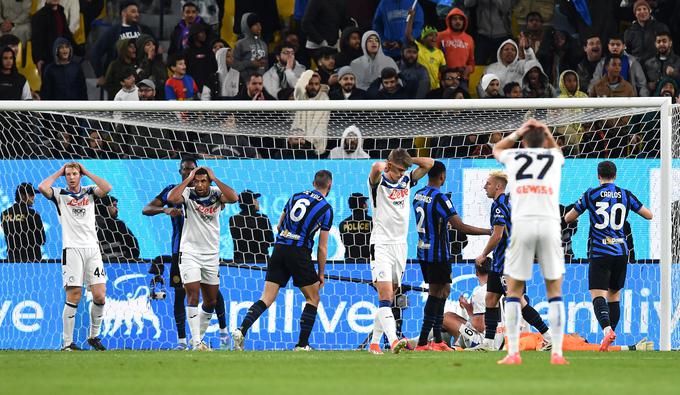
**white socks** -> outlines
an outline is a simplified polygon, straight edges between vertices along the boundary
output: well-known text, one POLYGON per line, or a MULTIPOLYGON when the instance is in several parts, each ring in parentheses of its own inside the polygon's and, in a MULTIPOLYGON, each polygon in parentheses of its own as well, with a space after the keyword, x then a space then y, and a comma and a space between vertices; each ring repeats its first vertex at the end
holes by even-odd
POLYGON ((550 299, 549 300, 549 319, 550 331, 552 338, 552 354, 562 355, 562 349, 565 325, 565 309, 562 297, 555 297, 550 299))
POLYGON ((66 300, 64 307, 62 315, 63 325, 63 346, 65 347, 70 345, 73 341, 73 334, 75 323, 75 317, 77 309, 77 304, 73 304, 67 301, 66 300))
POLYGON ((200 325, 201 327, 200 319, 198 311, 198 306, 186 306, 187 319, 189 324, 189 328, 191 336, 191 345, 195 348, 199 346, 202 339, 200 336, 200 325))
POLYGON ((521 317, 521 306, 519 298, 506 297, 505 312, 506 335, 508 339, 508 355, 511 355, 519 353, 519 341, 521 317))
POLYGON ((99 304, 92 302, 90 306, 90 325, 89 338, 93 338, 98 337, 100 333, 100 329, 103 317, 104 304, 99 304))
POLYGON ((213 314, 213 312, 206 312, 202 306, 200 310, 200 339, 202 340, 206 331, 210 324, 213 314))
POLYGON ((371 341, 372 344, 380 344, 383 334, 383 329, 379 316, 379 309, 375 314, 373 331, 371 341))
POLYGON ((388 339, 389 344, 392 345, 397 339, 396 328, 396 324, 391 307, 380 307, 377 314, 384 332, 388 339))

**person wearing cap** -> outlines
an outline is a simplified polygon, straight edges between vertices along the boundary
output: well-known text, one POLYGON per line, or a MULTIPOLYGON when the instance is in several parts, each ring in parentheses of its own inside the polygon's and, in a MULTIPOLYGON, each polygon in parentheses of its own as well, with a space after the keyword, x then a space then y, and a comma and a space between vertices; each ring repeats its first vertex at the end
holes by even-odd
POLYGON ((269 256, 269 248, 274 241, 274 237, 271 224, 269 218, 264 214, 259 212, 260 206, 258 200, 262 195, 249 190, 244 190, 239 195, 239 202, 240 212, 230 218, 229 225, 234 247, 234 262, 241 263, 267 263, 269 256))
POLYGON ((7 249, 7 260, 10 262, 33 262, 41 260, 42 255, 41 248, 45 243, 46 239, 42 220, 39 214, 32 208, 35 198, 35 191, 33 185, 29 183, 22 183, 16 188, 15 195, 15 203, 6 210, 2 212, 1 221, 7 249))
POLYGON ((368 263, 370 259, 370 239, 372 228, 372 218, 368 213, 367 197, 359 193, 352 193, 348 200, 348 204, 351 211, 351 215, 344 219, 339 225, 339 229, 341 237, 345 250, 344 254, 346 263, 368 263))
POLYGON ((480 98, 501 98, 503 97, 500 92, 501 91, 500 82, 499 78, 494 74, 486 74, 481 78, 480 82, 480 86, 482 93, 480 98))
POLYGON ((156 91, 156 87, 153 81, 149 79, 143 79, 137 84, 139 99, 141 101, 151 101, 155 100, 156 91))
POLYGON ((364 100, 366 92, 356 86, 356 78, 351 66, 344 66, 339 69, 337 74, 338 78, 338 83, 330 90, 329 95, 330 100, 364 100))
POLYGON ((265 73, 268 62, 268 50, 267 43, 261 39, 262 29, 262 25, 257 14, 253 13, 244 13, 241 19, 241 25, 243 38, 239 39, 234 48, 234 68, 245 75, 256 72, 262 75, 265 73))
POLYGON ((639 0, 634 3, 633 12, 635 16, 635 20, 629 28, 624 33, 624 42, 627 52, 639 60, 643 64, 648 59, 654 56, 656 51, 656 35, 661 32, 669 31, 669 28, 663 23, 656 20, 651 14, 651 7, 647 0, 639 0))

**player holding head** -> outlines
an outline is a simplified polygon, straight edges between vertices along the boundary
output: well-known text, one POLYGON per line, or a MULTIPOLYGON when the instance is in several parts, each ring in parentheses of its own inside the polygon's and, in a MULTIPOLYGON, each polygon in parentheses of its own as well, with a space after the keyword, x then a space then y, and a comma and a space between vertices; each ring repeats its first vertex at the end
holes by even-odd
POLYGON ((376 354, 382 354, 379 343, 384 331, 387 336, 393 353, 399 353, 407 344, 406 339, 397 339, 396 324, 391 307, 395 289, 400 285, 407 258, 407 236, 409 224, 409 207, 410 189, 434 166, 434 160, 430 158, 412 158, 405 149, 393 149, 385 162, 375 162, 372 166, 368 182, 371 201, 373 208, 373 226, 371 234, 371 268, 372 280, 378 292, 379 307, 374 320, 374 327, 369 352, 376 354), (412 164, 417 164, 417 169, 406 172, 412 164))
POLYGON ((98 336, 102 321, 106 290, 106 276, 103 265, 95 224, 95 197, 102 197, 108 194, 112 188, 108 182, 87 170, 83 165, 76 162, 71 162, 66 164, 39 184, 38 188, 41 194, 53 202, 56 206, 62 228, 62 275, 66 298, 62 316, 63 324, 63 351, 81 350, 73 341, 73 333, 77 308, 82 296, 82 286, 87 286, 92 294, 93 302, 90 308, 90 328, 87 342, 93 349, 101 351, 106 350, 98 336), (66 179, 67 188, 51 187, 61 175, 66 179), (81 180, 84 175, 90 178, 96 185, 81 186, 81 180))
POLYGON ((281 287, 285 287, 291 277, 295 286, 299 288, 305 298, 306 303, 301 315, 299 340, 294 349, 296 351, 310 351, 309 338, 316 319, 320 288, 324 286, 324 274, 327 255, 327 243, 333 220, 333 210, 326 198, 332 186, 332 173, 327 170, 320 170, 315 175, 313 183, 314 190, 295 193, 288 201, 281 215, 278 226, 279 231, 271 257, 268 263, 264 290, 260 299, 250 307, 240 326, 232 332, 235 349, 243 350, 244 340, 248 330, 260 316, 275 300, 281 287), (311 257, 315 233, 320 229, 317 249, 318 273, 314 268, 311 257))
MULTIPOLYGON (((493 252, 493 260, 489 268, 488 281, 486 286, 485 307, 485 332, 484 341, 477 346, 469 349, 476 351, 485 351, 498 350, 495 340, 498 323, 501 317, 499 302, 502 295, 506 294, 505 280, 503 274, 505 263, 506 251, 511 232, 511 208, 508 194, 506 194, 506 187, 508 183, 508 176, 501 171, 492 171, 489 176, 484 187, 488 198, 493 199, 490 215, 490 222, 493 229, 493 233, 481 254, 475 259, 477 267, 486 266, 487 257, 489 253, 493 252)), ((542 319, 540 315, 532 306, 528 304, 526 296, 520 299, 522 317, 542 334, 544 343, 540 349, 547 351, 551 349, 552 345, 549 329, 542 319)))
POLYGON ((187 298, 186 312, 192 337, 192 346, 194 350, 207 350, 208 346, 201 341, 214 312, 219 290, 219 255, 220 225, 219 216, 226 203, 235 203, 238 199, 236 192, 217 178, 209 167, 199 167, 193 169, 181 183, 170 190, 167 196, 168 204, 183 205, 185 222, 182 228, 179 250, 179 268, 187 298), (200 293, 204 297, 199 317, 198 302, 200 293), (217 186, 211 186, 213 180, 217 186))
POLYGON ((507 253, 504 271, 507 281, 507 294, 505 308, 505 319, 508 342, 508 355, 498 364, 521 364, 519 349, 519 340, 521 305, 526 281, 531 279, 534 257, 537 257, 545 280, 547 295, 549 299, 549 319, 553 344, 551 359, 551 364, 568 364, 562 355, 562 342, 564 333, 565 311, 562 296, 562 281, 565 270, 563 250, 561 244, 561 224, 559 210, 559 195, 561 180, 561 168, 564 163, 564 158, 551 133, 545 124, 532 119, 495 145, 493 152, 495 158, 505 165, 512 204, 512 219, 513 233, 507 253), (512 148, 520 138, 524 147, 516 150, 512 148))
POLYGON ((618 187, 615 183, 617 172, 616 166, 611 160, 598 163, 598 178, 600 186, 588 189, 565 216, 565 222, 570 223, 587 210, 590 216, 589 249, 589 288, 595 314, 604 333, 604 338, 599 349, 601 351, 608 351, 610 345, 616 338, 615 330, 620 316, 620 290, 624 287, 628 258, 628 249, 623 227, 631 210, 646 219, 651 220, 653 216, 651 211, 642 204, 631 191, 618 187))
POLYGON ((468 235, 489 235, 491 230, 474 227, 463 223, 448 197, 439 190, 446 181, 446 166, 441 162, 436 160, 428 172, 428 185, 417 191, 413 200, 417 231, 419 239, 417 247, 417 257, 420 264, 424 280, 429 286, 428 298, 424 308, 424 318, 416 351, 432 350, 437 351, 453 351, 442 339, 442 326, 445 303, 450 293, 451 275, 451 259, 449 246, 447 222, 455 229, 468 235), (428 337, 431 329, 435 340, 428 344, 428 337))
MULTIPOLYGON (((167 199, 169 193, 177 184, 169 184, 149 203, 142 210, 143 215, 152 216, 160 214, 166 214, 171 218, 172 228, 172 260, 170 272, 170 283, 174 290, 174 307, 173 311, 178 335, 178 344, 176 349, 181 350, 187 349, 186 330, 185 292, 180 274, 179 265, 180 242, 184 221, 184 215, 181 204, 170 204, 167 199)), ((224 298, 218 288, 215 312, 218 318, 220 331, 220 344, 222 348, 227 348, 229 344, 228 330, 226 322, 224 298)), ((189 158, 181 159, 179 171, 182 181, 186 179, 197 166, 197 159, 189 158)))

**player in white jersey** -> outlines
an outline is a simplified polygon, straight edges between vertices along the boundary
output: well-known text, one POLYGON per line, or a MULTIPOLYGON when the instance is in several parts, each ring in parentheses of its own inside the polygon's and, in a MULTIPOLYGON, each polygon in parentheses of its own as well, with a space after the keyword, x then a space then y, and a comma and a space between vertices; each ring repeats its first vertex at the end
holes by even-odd
POLYGON ((399 353, 407 344, 406 339, 397 339, 396 324, 392 310, 392 303, 395 289, 400 285, 407 258, 407 238, 410 214, 410 191, 417 181, 425 175, 434 164, 434 160, 430 158, 412 158, 405 149, 395 149, 390 153, 386 162, 377 162, 373 164, 368 181, 373 213, 373 225, 371 235, 371 269, 372 279, 378 292, 379 300, 379 307, 374 320, 374 328, 369 351, 375 354, 382 354, 379 342, 385 332, 393 353, 399 353), (415 164, 419 167, 407 173, 411 164, 415 164))
POLYGON ((238 199, 236 192, 217 178, 211 169, 206 167, 198 167, 191 172, 189 176, 169 192, 167 201, 172 204, 180 204, 184 205, 185 220, 181 235, 179 264, 180 272, 187 298, 187 316, 192 337, 191 342, 194 350, 207 350, 208 346, 201 341, 212 318, 215 308, 219 284, 220 214, 226 203, 235 203, 238 199), (204 298, 199 316, 198 301, 201 294, 204 298), (210 186, 213 180, 218 187, 210 186), (193 187, 188 186, 193 182, 193 187))
POLYGON ((559 207, 559 196, 561 180, 561 169, 564 163, 564 157, 547 126, 531 118, 514 132, 495 145, 493 152, 496 159, 505 165, 512 208, 512 234, 507 252, 504 273, 507 278, 507 294, 505 306, 505 319, 508 342, 508 355, 498 364, 521 364, 521 358, 519 354, 519 340, 521 309, 520 300, 523 296, 525 282, 531 279, 534 257, 537 257, 545 280, 547 294, 549 301, 549 316, 550 330, 553 343, 551 359, 552 364, 568 364, 562 355, 562 344, 564 331, 565 311, 562 299, 562 281, 565 270, 564 257, 561 240, 561 221, 559 207), (513 148, 521 138, 523 148, 513 148))
POLYGON ((81 163, 69 162, 39 184, 38 189, 42 195, 53 202, 56 206, 62 228, 62 276, 66 297, 65 304, 62 315, 63 325, 63 351, 81 350, 73 341, 73 333, 77 308, 82 296, 82 287, 87 286, 92 294, 93 302, 90 308, 90 328, 87 342, 93 349, 101 351, 106 350, 98 336, 102 321, 106 290, 106 276, 103 265, 95 224, 95 197, 101 198, 110 192, 112 188, 108 182, 90 172, 81 163), (62 176, 66 178, 67 188, 52 187, 55 181, 62 176), (81 186, 82 175, 89 178, 96 184, 91 186, 81 186))

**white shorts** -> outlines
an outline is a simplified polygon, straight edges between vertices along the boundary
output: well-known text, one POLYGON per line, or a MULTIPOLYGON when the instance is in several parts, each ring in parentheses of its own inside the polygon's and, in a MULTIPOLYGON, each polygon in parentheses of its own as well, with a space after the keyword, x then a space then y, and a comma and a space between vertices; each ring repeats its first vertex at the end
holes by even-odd
POLYGON ((470 324, 466 322, 466 323, 460 326, 459 331, 460 334, 458 338, 455 345, 465 349, 474 347, 482 343, 486 334, 477 331, 473 328, 472 328, 470 324))
POLYGON ((543 277, 547 280, 558 280, 565 272, 564 256, 561 238, 561 223, 557 220, 541 219, 524 219, 513 221, 510 239, 510 244, 507 250, 504 274, 521 281, 529 281, 532 277, 534 257, 538 259, 543 277))
POLYGON ((371 273, 373 282, 391 282, 401 286, 401 281, 405 268, 407 258, 408 250, 407 244, 375 244, 371 245, 371 273))
POLYGON ((211 285, 220 285, 219 274, 219 254, 197 254, 186 252, 181 252, 179 259, 179 268, 182 281, 185 284, 196 282, 211 285))
POLYGON ((107 277, 104 268, 100 250, 99 248, 66 248, 62 250, 62 278, 64 287, 80 287, 106 283, 107 277))

